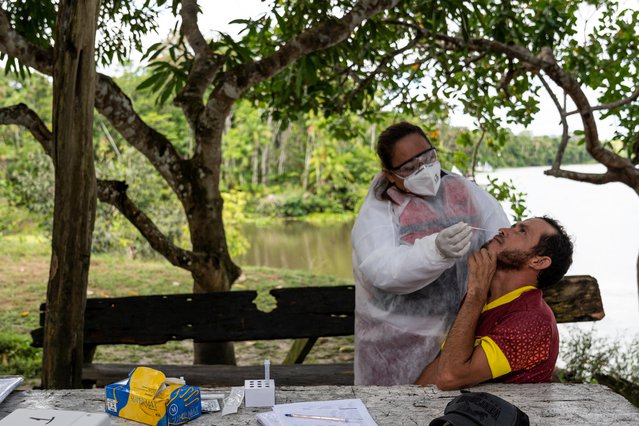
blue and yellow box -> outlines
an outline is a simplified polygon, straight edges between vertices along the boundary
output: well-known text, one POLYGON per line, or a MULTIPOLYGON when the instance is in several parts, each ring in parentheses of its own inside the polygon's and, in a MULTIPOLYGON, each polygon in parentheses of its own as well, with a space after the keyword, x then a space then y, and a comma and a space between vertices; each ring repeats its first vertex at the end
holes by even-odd
POLYGON ((137 367, 130 373, 129 378, 109 385, 105 388, 106 394, 106 412, 110 414, 150 425, 165 426, 180 425, 202 415, 200 388, 181 383, 177 383, 172 379, 167 380, 165 375, 161 372, 147 367, 137 367))

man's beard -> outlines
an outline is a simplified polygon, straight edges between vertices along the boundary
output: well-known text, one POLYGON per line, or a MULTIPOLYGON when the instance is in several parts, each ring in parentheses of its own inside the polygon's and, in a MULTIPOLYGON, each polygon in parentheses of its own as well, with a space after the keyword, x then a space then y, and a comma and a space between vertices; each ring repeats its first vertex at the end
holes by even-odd
POLYGON ((530 258, 532 253, 519 250, 505 250, 497 254, 496 270, 517 270, 521 269, 530 258))

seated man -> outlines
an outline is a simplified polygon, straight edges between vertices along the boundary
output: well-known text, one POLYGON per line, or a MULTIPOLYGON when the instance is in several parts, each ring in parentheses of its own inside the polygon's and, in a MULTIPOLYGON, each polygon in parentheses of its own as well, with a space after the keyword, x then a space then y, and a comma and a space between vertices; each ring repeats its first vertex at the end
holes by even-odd
POLYGON ((573 245, 562 226, 549 217, 529 219, 502 230, 479 251, 473 253, 469 259, 468 289, 466 296, 438 357, 423 370, 416 384, 435 384, 440 388, 446 390, 472 386, 492 379, 497 382, 520 383, 550 382, 558 354, 559 340, 555 316, 542 297, 542 289, 559 281, 567 271, 572 262, 573 245))

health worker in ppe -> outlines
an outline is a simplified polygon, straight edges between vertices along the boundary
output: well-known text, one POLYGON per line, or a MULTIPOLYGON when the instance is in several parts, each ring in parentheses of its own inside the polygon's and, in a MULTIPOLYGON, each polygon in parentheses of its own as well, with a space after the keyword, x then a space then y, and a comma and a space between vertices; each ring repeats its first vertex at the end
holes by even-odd
POLYGON ((376 176, 362 205, 352 231, 353 265, 356 289, 355 330, 355 384, 370 385, 413 384, 424 368, 435 358, 459 308, 466 291, 467 257, 470 250, 477 250, 501 228, 510 226, 508 220, 499 203, 483 189, 464 178, 441 169, 436 150, 420 127, 404 122, 389 127, 379 136, 377 150, 383 170, 376 176), (470 227, 484 228, 489 231, 477 230, 470 227))

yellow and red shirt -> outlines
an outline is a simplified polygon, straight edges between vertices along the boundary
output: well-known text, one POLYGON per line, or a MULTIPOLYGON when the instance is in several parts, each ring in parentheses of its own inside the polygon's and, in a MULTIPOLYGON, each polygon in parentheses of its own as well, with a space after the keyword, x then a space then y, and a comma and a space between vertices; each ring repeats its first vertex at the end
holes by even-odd
POLYGON ((479 318, 476 333, 476 345, 480 343, 486 355, 494 381, 508 383, 534 383, 551 381, 559 350, 559 339, 556 320, 552 311, 543 299, 541 291, 533 286, 523 286, 485 305, 479 318))

